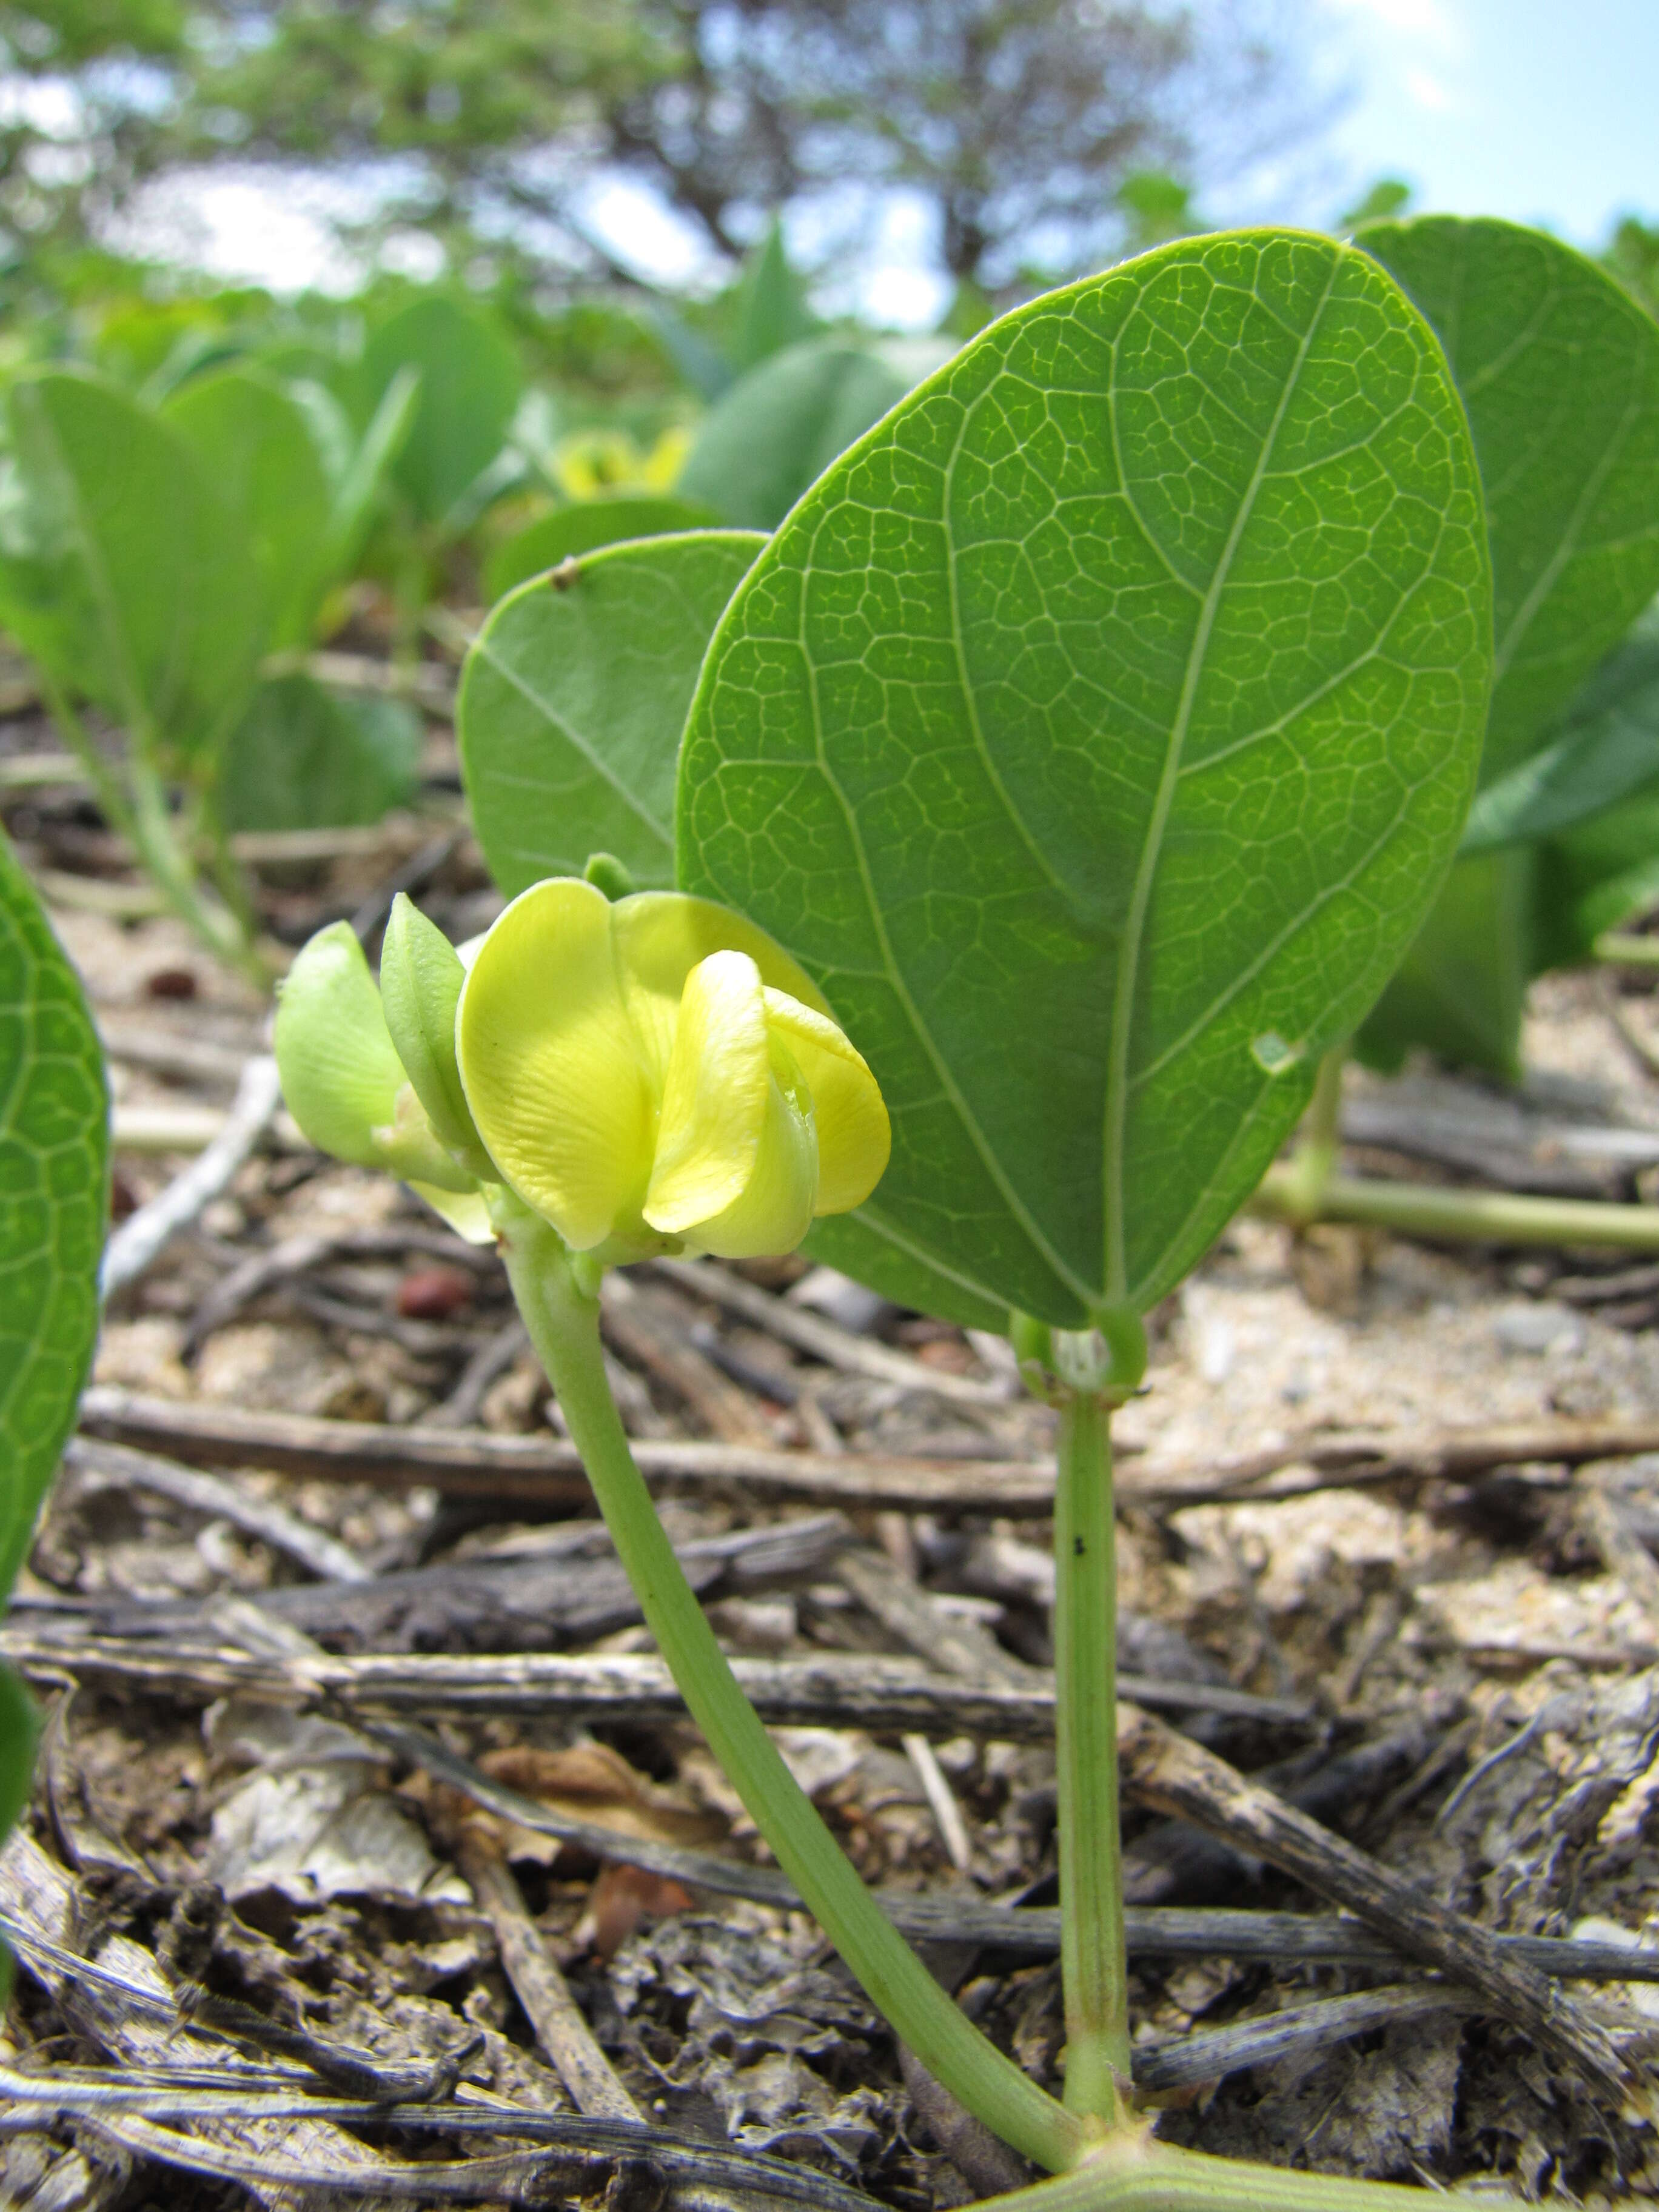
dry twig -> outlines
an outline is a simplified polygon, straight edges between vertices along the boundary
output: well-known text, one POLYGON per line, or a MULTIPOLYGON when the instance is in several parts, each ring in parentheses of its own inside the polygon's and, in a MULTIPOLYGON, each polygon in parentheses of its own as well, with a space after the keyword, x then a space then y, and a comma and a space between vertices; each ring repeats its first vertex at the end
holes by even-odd
POLYGON ((1123 1705, 1118 1712, 1118 1746, 1126 1792, 1139 1802, 1210 1830, 1303 1881, 1384 1936, 1401 1954, 1455 1976, 1503 2016, 1518 2024, 1559 2062, 1621 2094, 1626 2070, 1611 2034, 1540 1972, 1504 1952, 1490 1930, 1445 1907, 1374 1858, 1134 1706, 1123 1705))
POLYGON ((263 1054, 247 1060, 229 1114, 212 1143, 155 1199, 135 1212, 112 1234, 105 1252, 100 1275, 101 1293, 107 1299, 138 1279, 155 1261, 169 1242, 228 1185, 270 1122, 280 1101, 280 1085, 275 1059, 263 1054))
POLYGON ((575 2002, 539 1928, 531 1917, 507 1860, 492 1837, 475 1820, 464 1822, 458 1850, 459 1865, 492 1927, 504 1967, 544 2051, 580 2111, 588 2115, 638 2121, 644 2117, 613 2069, 575 2002))

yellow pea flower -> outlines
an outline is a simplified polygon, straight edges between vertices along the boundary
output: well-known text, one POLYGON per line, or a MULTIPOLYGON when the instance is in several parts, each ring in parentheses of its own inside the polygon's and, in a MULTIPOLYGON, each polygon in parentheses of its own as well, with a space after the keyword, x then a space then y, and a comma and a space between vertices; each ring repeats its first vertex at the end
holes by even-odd
POLYGON ((455 1031, 460 1079, 479 1137, 506 1182, 576 1250, 620 1258, 675 1246, 735 1258, 793 1250, 816 1215, 849 1210, 869 1195, 887 1164, 891 1135, 877 1082, 802 969, 762 931, 712 902, 673 893, 641 893, 612 902, 586 880, 543 881, 513 902, 485 935, 462 988, 455 1031))

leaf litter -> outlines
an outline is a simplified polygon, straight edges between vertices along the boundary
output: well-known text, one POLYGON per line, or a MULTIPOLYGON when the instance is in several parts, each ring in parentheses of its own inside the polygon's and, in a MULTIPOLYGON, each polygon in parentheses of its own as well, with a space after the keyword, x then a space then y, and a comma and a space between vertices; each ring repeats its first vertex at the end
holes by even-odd
MULTIPOLYGON (((104 1479, 64 1485, 40 1530, 12 1628, 64 1627, 32 1822, 0 1861, 0 1906, 20 1954, 0 2067, 149 2081, 319 2081, 303 2061, 199 2023, 235 2009, 388 2074, 423 2068, 450 2087, 419 2130, 203 2118, 185 2132, 234 2169, 162 2172, 151 2140, 46 2115, 0 2133, 0 2198, 22 2205, 300 2202, 264 2164, 312 2147, 340 2201, 367 2202, 393 2163, 533 2157, 520 2138, 476 2133, 488 2105, 579 2124, 457 1860, 469 1823, 488 1834, 617 2080, 661 2138, 763 2154, 916 2212, 974 2194, 906 2085, 890 2038, 803 1914, 696 1888, 482 1811, 316 1700, 76 1679, 75 1622, 170 1606, 302 1678, 309 1634, 261 1600, 321 1586, 295 1557, 239 1523, 104 1479), (185 1904, 205 1882, 222 1902, 191 1957, 185 1904), (86 1959, 131 1989, 76 1982, 40 1945, 86 1959)), ((1121 1527, 1125 1666, 1309 1703, 1310 1725, 1194 1716, 1201 1740, 1492 1929, 1659 1943, 1659 1615, 1638 1563, 1659 1536, 1659 1459, 1579 1473, 1548 1462, 1167 1509, 1127 1504, 1121 1527)), ((1400 1429, 1644 1416, 1659 1412, 1659 1340, 1576 1288, 1609 1262, 1450 1253, 1328 1228, 1308 1238, 1245 1218, 1158 1318, 1151 1393, 1122 1417, 1123 1443, 1159 1461, 1219 1460, 1330 1427, 1400 1429)), ((110 1314, 99 1380, 174 1403, 398 1424, 431 1419, 510 1310, 489 1273, 443 1312, 405 1286, 433 1267, 428 1218, 379 1179, 319 1164, 280 1133, 110 1314), (232 1267, 290 1238, 373 1231, 386 1249, 276 1281, 192 1346, 191 1321, 232 1267)), ((1445 2185, 1492 2176, 1547 2197, 1659 2194, 1659 2115, 1644 2066, 1621 2109, 1583 2090, 1502 2021, 1448 2002, 1442 2009, 1267 2058, 1168 2094, 1163 2132, 1212 2150, 1445 2185)), ((965 1884, 905 1742, 839 1724, 797 1729, 785 1747, 867 1881, 915 1894, 1047 1900, 1054 1862, 1053 1759, 1044 1744, 937 1732, 928 1752, 969 1844, 965 1884)), ((1047 1449, 1049 1415, 992 1391, 973 1403, 823 1362, 665 1278, 650 1293, 781 1447, 1023 1462, 1047 1449)), ((526 1798, 614 1832, 766 1864, 768 1856, 689 1725, 443 1711, 431 1717, 450 1747, 526 1798)), ((252 1468, 223 1477, 345 1547, 374 1578, 568 1556, 597 1589, 609 1558, 590 1533, 509 1504, 252 1468)), ((1051 1575, 1040 1520, 854 1511, 851 1535, 1016 1669, 1047 1664, 1051 1575)), ((155 921, 130 929, 75 912, 59 919, 105 1020, 240 1054, 258 1048, 256 1010, 155 921), (189 1011, 142 995, 132 978, 187 963, 201 981, 189 1011)), ((1135 2034, 1146 2051, 1401 1980, 1415 1969, 1136 1954, 1135 2034)), ((723 1563, 704 1593, 732 1649, 823 1663, 908 1649, 826 1557, 789 1569, 738 1582, 723 1563)), ((1652 1126, 1659 1091, 1624 1054, 1591 993, 1555 978, 1539 992, 1528 1056, 1601 1124, 1652 1126)), ((1183 1823, 1130 1810, 1130 1893, 1173 1905, 1308 1911, 1305 1891, 1183 1823)), ((1064 2060, 1055 1962, 945 1938, 927 1955, 971 2014, 1054 2087, 1064 2060)), ((665 1514, 677 1545, 703 1546, 809 1516, 725 1487, 667 1484, 665 1514)), ((998 1379, 971 1338, 848 1301, 854 1334, 953 1374, 998 1379)), ((699 1412, 635 1338, 612 1353, 636 1435, 696 1436, 699 1412)), ((492 1434, 557 1435, 557 1412, 522 1349, 482 1389, 474 1419, 492 1434)), ((229 1091, 120 1065, 116 1094, 128 1107, 224 1103, 229 1091)), ((363 1615, 363 1649, 465 1650, 465 1629, 440 1605, 419 1636, 363 1615)), ((1631 1980, 1587 1996, 1641 2051, 1654 2033, 1651 1984, 1631 1980)), ((637 1620, 595 1619, 563 1648, 603 1658, 649 1649, 637 1620)), ((163 1187, 167 1157, 123 1155, 133 1199, 163 1187)), ((477 896, 464 851, 434 885, 434 905, 477 896)), ((343 904, 359 891, 343 863, 312 894, 343 904)), ((530 2186, 489 2169, 479 2204, 530 2186)), ((775 1298, 802 1268, 750 1271, 775 1298)), ((616 2158, 586 2168, 573 2193, 601 2191, 616 2158)))

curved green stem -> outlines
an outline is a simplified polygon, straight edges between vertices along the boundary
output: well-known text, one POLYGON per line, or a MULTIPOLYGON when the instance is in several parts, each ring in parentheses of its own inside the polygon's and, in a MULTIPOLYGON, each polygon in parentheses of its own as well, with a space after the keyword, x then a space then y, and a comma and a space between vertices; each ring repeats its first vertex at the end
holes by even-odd
POLYGON ((1116 2126, 1123 2121, 1130 2071, 1127 1975, 1122 1910, 1115 1717, 1115 1576, 1109 1408, 1100 1394, 1083 1389, 1062 1398, 1057 1445, 1054 1639, 1060 1888, 1063 1908, 1061 1954, 1066 2030, 1066 2108, 1116 2126))
POLYGON ((551 1228, 508 1199, 497 1208, 496 1223, 510 1281, 528 1333, 547 1372, 644 1615, 696 1722, 775 1855, 875 2005, 929 2072, 1002 2138, 1051 2171, 1068 2167, 1081 2150, 1085 2134, 1073 2118, 973 2027, 893 1927, 793 1777, 739 1687, 669 1544, 633 1458, 604 1372, 596 1287, 551 1228))
POLYGON ((164 787, 153 765, 135 750, 129 769, 132 797, 130 831, 143 864, 176 915, 190 927, 210 951, 264 992, 270 989, 272 978, 246 931, 232 911, 204 895, 187 847, 175 831, 164 787))
POLYGON ((42 692, 53 720, 83 769, 110 826, 136 845, 132 809, 124 789, 69 699, 42 672, 42 692))
POLYGON ((175 833, 161 781, 136 735, 129 739, 129 781, 125 783, 103 757, 68 696, 45 678, 42 690, 54 721, 82 767, 110 826, 128 840, 168 906, 216 956, 242 973, 263 992, 269 992, 274 978, 252 944, 251 933, 235 915, 204 898, 186 845, 175 833))
POLYGON ((1336 1176, 1330 1177, 1312 1217, 1304 1210, 1293 1165, 1271 1168, 1251 1202, 1249 1210, 1302 1226, 1310 1218, 1387 1228, 1402 1233, 1460 1242, 1546 1245, 1583 1245, 1635 1251, 1659 1251, 1659 1206, 1551 1199, 1480 1190, 1444 1188, 1336 1176))

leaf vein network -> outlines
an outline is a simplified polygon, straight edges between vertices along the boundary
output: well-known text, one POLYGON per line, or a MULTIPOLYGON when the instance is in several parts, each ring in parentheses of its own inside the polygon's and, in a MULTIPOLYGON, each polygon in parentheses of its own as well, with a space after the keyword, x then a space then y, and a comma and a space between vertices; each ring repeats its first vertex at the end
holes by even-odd
POLYGON ((487 629, 476 647, 484 663, 501 677, 526 702, 537 709, 592 770, 659 838, 672 843, 672 831, 660 823, 578 729, 563 719, 551 703, 491 647, 487 629))
MULTIPOLYGON (((1334 252, 1320 301, 1306 324, 1210 584, 1200 609, 1152 813, 1147 824, 1119 951, 1109 1041, 1105 1102, 1103 1212, 1106 1230, 1105 1274, 1109 1297, 1120 1301, 1127 1292, 1123 1196, 1129 1081, 1128 1065, 1141 945, 1153 884, 1209 641, 1231 567, 1267 471, 1274 447, 1346 258, 1346 248, 1334 252)), ((1115 399, 1115 380, 1108 398, 1115 399)))
POLYGON ((872 927, 887 969, 886 980, 974 1148, 1013 1218, 1056 1277, 1087 1304, 1091 1290, 1060 1256, 1008 1177, 915 1002, 895 953, 870 871, 869 860, 857 812, 832 769, 826 745, 817 666, 805 634, 807 594, 800 593, 796 644, 807 674, 814 747, 819 770, 845 820, 872 927))

